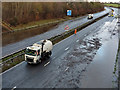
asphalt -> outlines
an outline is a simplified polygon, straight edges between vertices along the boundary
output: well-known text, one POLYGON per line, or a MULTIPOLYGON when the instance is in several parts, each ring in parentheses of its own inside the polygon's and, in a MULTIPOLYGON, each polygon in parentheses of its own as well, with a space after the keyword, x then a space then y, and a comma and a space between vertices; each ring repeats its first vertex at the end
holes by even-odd
MULTIPOLYGON (((2 74, 2 84, 3 88, 11 88, 15 87, 20 88, 58 88, 62 87, 66 88, 71 87, 71 88, 75 87, 76 88, 80 88, 81 84, 81 79, 84 72, 86 70, 93 60, 95 55, 96 55, 97 50, 101 47, 101 44, 104 44, 97 38, 95 39, 97 43, 97 39, 98 41, 98 46, 95 46, 96 48, 88 48, 84 50, 83 49, 86 47, 84 45, 86 41, 86 37, 90 35, 99 31, 103 27, 107 29, 112 28, 109 25, 105 27, 104 26, 106 22, 114 22, 112 21, 116 19, 113 17, 107 17, 107 16, 102 19, 89 26, 82 30, 78 32, 77 31, 77 35, 73 35, 60 42, 53 46, 52 55, 50 59, 46 60, 41 63, 37 65, 29 65, 25 62, 23 62, 15 67, 7 71, 2 74), (82 50, 79 54, 76 49, 81 50, 82 50), (75 61, 74 63, 74 60, 78 60, 80 62, 75 61), (45 64, 49 62, 51 62, 47 65, 45 64), (90 57, 87 55, 90 54, 90 57), (83 54, 83 52, 84 51, 85 54, 83 54), (77 52, 77 54, 72 54, 75 53, 76 53, 77 52), (81 49, 78 49, 80 47, 81 49), (89 50, 89 53, 88 52, 89 50), (77 57, 74 57, 75 56, 77 57)), ((96 45, 95 42, 91 42, 93 43, 96 45)), ((113 27, 112 29, 114 29, 113 27)), ((111 71, 112 73, 112 70, 111 71)))
MULTIPOLYGON (((18 42, 10 44, 7 45, 2 47, 2 57, 3 57, 17 51, 26 47, 33 44, 34 43, 41 40, 50 38, 57 35, 62 33, 66 31, 64 29, 67 24, 69 26, 69 30, 81 25, 89 21, 91 21, 87 19, 87 16, 82 16, 84 17, 81 17, 71 20, 66 21, 60 24, 54 28, 47 32, 33 37, 28 38, 18 42)), ((110 9, 105 7, 106 10, 105 10, 101 12, 96 13, 94 14, 94 18, 92 19, 94 19, 103 15, 110 11, 110 9)))

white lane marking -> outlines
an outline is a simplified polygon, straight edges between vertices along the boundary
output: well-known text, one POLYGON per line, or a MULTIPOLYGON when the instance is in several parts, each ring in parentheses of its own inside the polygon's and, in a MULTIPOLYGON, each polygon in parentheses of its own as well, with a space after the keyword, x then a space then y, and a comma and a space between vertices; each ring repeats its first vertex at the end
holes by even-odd
POLYGON ((17 87, 15 85, 11 90, 13 90, 17 87))
POLYGON ((86 34, 83 36, 88 36, 86 34))
POLYGON ((69 48, 68 46, 65 50, 65 51, 69 49, 69 48))
POLYGON ((25 61, 22 62, 14 66, 7 70, 2 73, 0 73, 0 75, 4 74, 5 73, 18 66, 24 63, 25 61))
POLYGON ((68 67, 64 70, 66 71, 70 68, 68 67))
POLYGON ((55 57, 52 58, 55 59, 55 57))
POLYGON ((50 62, 51 61, 47 62, 44 66, 44 67, 48 65, 50 62))
POLYGON ((78 42, 79 42, 79 40, 75 41, 78 42))

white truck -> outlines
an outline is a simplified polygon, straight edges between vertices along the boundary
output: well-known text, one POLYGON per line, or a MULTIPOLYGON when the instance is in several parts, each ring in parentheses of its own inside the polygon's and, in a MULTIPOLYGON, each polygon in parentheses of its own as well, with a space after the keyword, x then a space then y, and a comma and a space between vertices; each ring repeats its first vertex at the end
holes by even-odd
POLYGON ((25 53, 25 61, 29 64, 36 64, 40 62, 42 62, 40 61, 47 57, 49 58, 51 56, 52 52, 51 53, 53 46, 53 45, 51 41, 49 40, 42 40, 40 41, 35 43, 31 46, 27 47, 25 53))
POLYGON ((93 14, 88 14, 88 19, 92 19, 93 18, 93 14))

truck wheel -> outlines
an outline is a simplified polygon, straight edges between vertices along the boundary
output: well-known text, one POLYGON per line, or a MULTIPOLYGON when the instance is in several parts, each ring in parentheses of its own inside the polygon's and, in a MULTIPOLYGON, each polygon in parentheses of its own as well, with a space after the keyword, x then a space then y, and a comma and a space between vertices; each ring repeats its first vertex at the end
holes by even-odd
POLYGON ((41 60, 37 60, 37 64, 41 62, 41 60))
POLYGON ((27 62, 28 65, 30 65, 32 64, 27 62))
POLYGON ((51 57, 52 52, 50 51, 49 53, 51 57))
POLYGON ((52 53, 51 51, 47 53, 49 54, 47 55, 49 59, 52 53))

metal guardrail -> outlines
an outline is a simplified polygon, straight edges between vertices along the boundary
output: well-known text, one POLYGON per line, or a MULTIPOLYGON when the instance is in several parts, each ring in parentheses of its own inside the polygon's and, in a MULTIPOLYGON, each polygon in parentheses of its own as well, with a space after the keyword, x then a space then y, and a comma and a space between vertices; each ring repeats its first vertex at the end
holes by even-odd
MULTIPOLYGON (((0 61, 3 61, 3 62, 0 63, 0 66, 1 66, 9 61, 12 61, 15 58, 19 57, 20 56, 24 55, 25 52, 25 48, 22 49, 17 51, 11 54, 8 55, 1 58, 0 61), (7 59, 4 61, 4 59, 7 59), (15 54, 17 54, 16 56, 15 54), (8 58, 8 59, 7 58, 8 58)), ((65 36, 67 36, 69 34, 69 35, 72 35, 74 33, 74 30, 75 28, 65 32, 59 35, 52 37, 49 40, 51 40, 53 42, 54 45, 56 40, 59 40, 60 38, 61 40, 64 39, 65 36), (62 38, 62 39, 61 39, 62 38)), ((99 17, 95 19, 93 19, 93 20, 89 21, 87 23, 85 23, 83 25, 76 27, 78 29, 79 32, 82 29, 97 21, 100 19, 108 15, 108 13, 99 17)))

